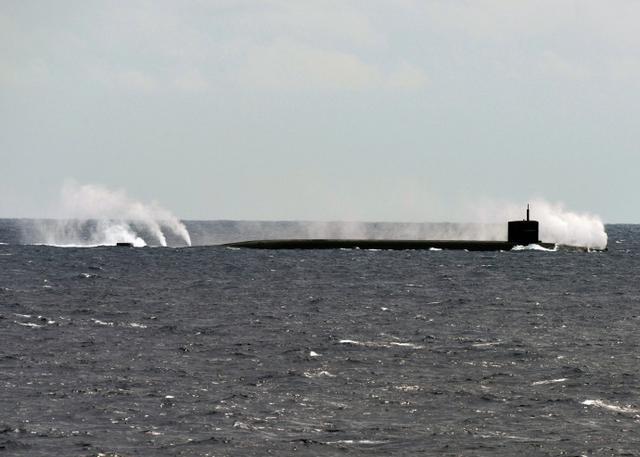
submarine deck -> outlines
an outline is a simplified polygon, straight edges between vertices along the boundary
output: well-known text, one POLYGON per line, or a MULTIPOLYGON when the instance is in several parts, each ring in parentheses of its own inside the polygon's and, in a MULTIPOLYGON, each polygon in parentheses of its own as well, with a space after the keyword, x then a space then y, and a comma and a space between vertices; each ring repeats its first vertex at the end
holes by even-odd
MULTIPOLYGON (((255 240, 229 243, 221 245, 227 247, 240 248, 281 250, 282 249, 370 249, 393 250, 421 250, 436 249, 482 251, 509 251, 519 244, 513 242, 501 241, 446 240, 399 240, 377 239, 277 239, 275 240, 255 240)), ((547 249, 554 249, 556 245, 552 243, 545 243, 541 242, 537 245, 547 249)), ((586 248, 567 246, 573 250, 587 250, 586 248)))

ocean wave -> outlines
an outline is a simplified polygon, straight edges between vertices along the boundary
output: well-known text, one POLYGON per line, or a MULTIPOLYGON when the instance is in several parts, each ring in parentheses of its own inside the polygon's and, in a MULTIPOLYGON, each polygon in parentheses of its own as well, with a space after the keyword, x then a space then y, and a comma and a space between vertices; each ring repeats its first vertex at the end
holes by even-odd
POLYGON ((593 406, 620 413, 632 414, 636 414, 640 413, 640 410, 629 405, 623 406, 616 405, 609 403, 604 402, 603 400, 596 399, 594 400, 584 400, 581 404, 588 406, 593 406))

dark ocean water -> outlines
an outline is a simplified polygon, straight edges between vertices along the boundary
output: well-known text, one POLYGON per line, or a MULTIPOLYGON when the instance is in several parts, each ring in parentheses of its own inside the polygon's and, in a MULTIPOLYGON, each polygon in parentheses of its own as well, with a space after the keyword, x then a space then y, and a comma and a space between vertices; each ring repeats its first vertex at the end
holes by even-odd
POLYGON ((574 252, 340 251, 258 251, 208 247, 178 248, 61 248, 17 244, 21 239, 13 221, 0 223, 0 267, 0 454, 14 456, 201 456, 324 455, 567 456, 640 455, 640 289, 640 226, 608 225, 609 251, 587 253, 574 252))

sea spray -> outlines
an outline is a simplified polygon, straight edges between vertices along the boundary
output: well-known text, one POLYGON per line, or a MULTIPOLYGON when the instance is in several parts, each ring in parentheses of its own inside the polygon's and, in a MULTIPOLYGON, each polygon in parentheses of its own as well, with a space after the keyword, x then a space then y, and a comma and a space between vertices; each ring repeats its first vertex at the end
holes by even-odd
POLYGON ((59 202, 54 211, 56 219, 41 222, 28 241, 63 246, 114 245, 118 242, 128 242, 136 246, 144 246, 148 244, 167 246, 167 238, 165 232, 170 232, 187 245, 191 245, 190 236, 185 226, 173 214, 156 203, 146 204, 131 198, 122 190, 114 191, 98 185, 90 184, 81 185, 71 181, 66 181, 62 188, 59 202))
POLYGON ((588 213, 577 213, 566 210, 561 203, 552 204, 542 201, 534 201, 536 209, 536 217, 540 222, 540 236, 542 240, 553 242, 561 244, 582 246, 597 249, 604 249, 607 245, 608 239, 603 222, 599 217, 588 213))
MULTIPOLYGON (((562 202, 549 202, 543 199, 537 198, 530 200, 531 214, 531 219, 539 221, 540 225, 540 239, 544 242, 585 247, 595 249, 603 249, 607 247, 608 238, 604 225, 600 217, 586 212, 578 212, 567 210, 562 202)), ((521 203, 486 201, 485 202, 473 204, 474 214, 479 221, 495 223, 504 222, 495 233, 487 233, 494 239, 506 239, 506 220, 523 220, 526 216, 526 202, 521 203)))
POLYGON ((42 244, 63 247, 89 247, 105 245, 114 245, 119 242, 127 242, 136 247, 143 247, 147 245, 144 239, 136 233, 136 229, 129 222, 113 220, 55 219, 23 221, 23 242, 30 244, 42 244))

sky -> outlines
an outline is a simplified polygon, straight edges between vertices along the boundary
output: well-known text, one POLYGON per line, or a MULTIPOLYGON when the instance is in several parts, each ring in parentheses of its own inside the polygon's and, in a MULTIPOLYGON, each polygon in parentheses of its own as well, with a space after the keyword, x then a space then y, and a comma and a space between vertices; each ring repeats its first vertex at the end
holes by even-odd
POLYGON ((500 0, 366 0, 72 1, 3 0, 0 4, 0 217, 49 217, 64 183, 70 181, 124 190, 135 199, 158 202, 183 219, 427 221, 470 221, 474 206, 541 199, 563 203, 570 209, 599 215, 607 222, 640 222, 636 199, 640 192, 640 52, 640 0, 522 0, 515 2, 500 0))

